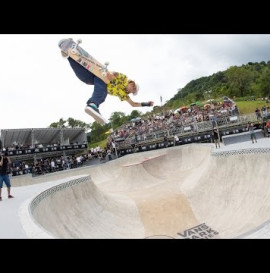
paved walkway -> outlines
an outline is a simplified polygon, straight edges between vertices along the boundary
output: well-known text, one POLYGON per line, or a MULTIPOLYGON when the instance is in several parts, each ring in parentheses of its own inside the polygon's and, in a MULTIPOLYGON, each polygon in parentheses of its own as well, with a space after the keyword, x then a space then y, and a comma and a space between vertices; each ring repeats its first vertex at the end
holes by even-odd
POLYGON ((56 181, 43 183, 35 185, 26 186, 20 187, 11 187, 11 193, 16 198, 8 199, 7 196, 7 191, 5 187, 2 190, 2 200, 0 203, 0 217, 1 221, 0 230, 0 238, 12 238, 10 239, 17 238, 28 238, 23 228, 21 223, 19 214, 19 210, 22 204, 28 199, 34 197, 43 191, 49 188, 73 179, 75 179, 84 176, 82 175, 80 176, 75 176, 63 179, 60 179, 56 181))
POLYGON ((226 146, 222 143, 220 144, 220 148, 215 149, 215 144, 211 144, 212 146, 212 150, 214 153, 219 152, 225 152, 235 150, 249 149, 256 148, 270 148, 270 138, 266 137, 267 138, 264 138, 257 140, 257 143, 252 144, 252 141, 247 141, 240 143, 233 144, 227 145, 226 146))

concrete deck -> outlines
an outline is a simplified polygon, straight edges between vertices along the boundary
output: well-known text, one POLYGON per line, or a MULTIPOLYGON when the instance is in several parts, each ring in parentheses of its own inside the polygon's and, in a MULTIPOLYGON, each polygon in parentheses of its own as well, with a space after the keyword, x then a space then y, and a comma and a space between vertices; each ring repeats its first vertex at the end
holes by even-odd
MULTIPOLYGON (((235 144, 238 143, 242 143, 246 141, 250 142, 251 140, 251 134, 248 130, 247 132, 245 132, 234 134, 223 136, 222 137, 222 143, 225 145, 235 144)), ((255 135, 257 140, 264 138, 264 134, 262 129, 256 129, 258 130, 254 130, 255 135)))
POLYGON ((36 178, 30 176, 14 177, 12 181, 12 193, 15 199, 7 199, 6 188, 3 188, 3 200, 0 204, 0 238, 180 238, 270 238, 270 179, 268 175, 270 155, 270 138, 262 138, 256 143, 246 142, 233 144, 216 149, 214 144, 192 144, 128 155, 113 161, 101 165, 81 168, 74 171, 65 171, 36 178), (29 206, 38 194, 44 195, 31 210, 29 206), (65 186, 68 181, 73 181, 77 179, 83 179, 82 183, 72 184, 65 186), (46 190, 58 185, 62 186, 51 192, 46 190))

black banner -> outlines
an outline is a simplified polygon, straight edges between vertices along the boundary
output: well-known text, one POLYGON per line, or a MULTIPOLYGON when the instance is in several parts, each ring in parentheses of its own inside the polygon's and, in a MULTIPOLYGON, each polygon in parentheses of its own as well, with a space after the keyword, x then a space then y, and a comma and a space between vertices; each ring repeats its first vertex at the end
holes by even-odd
POLYGON ((76 144, 72 145, 67 145, 48 147, 39 148, 35 148, 29 149, 31 148, 22 149, 18 149, 10 151, 7 151, 8 155, 8 156, 23 155, 40 153, 57 151, 61 151, 75 149, 87 149, 87 144, 76 144))

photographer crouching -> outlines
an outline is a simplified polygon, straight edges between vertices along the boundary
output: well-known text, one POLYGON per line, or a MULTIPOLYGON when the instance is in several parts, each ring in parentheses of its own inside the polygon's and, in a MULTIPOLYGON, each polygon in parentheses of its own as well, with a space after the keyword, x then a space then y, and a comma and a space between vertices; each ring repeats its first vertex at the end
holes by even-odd
POLYGON ((2 201, 2 192, 3 182, 5 182, 7 188, 8 194, 8 198, 13 198, 15 197, 10 194, 11 189, 11 185, 10 180, 8 173, 9 166, 11 163, 11 161, 9 157, 8 156, 8 152, 6 151, 4 151, 1 156, 0 159, 0 201, 2 201))

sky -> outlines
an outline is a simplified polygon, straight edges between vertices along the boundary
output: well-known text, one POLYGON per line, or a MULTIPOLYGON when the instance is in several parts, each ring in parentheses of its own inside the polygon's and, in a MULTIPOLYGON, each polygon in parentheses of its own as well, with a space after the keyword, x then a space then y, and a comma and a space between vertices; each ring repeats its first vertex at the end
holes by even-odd
MULTIPOLYGON (((129 96, 136 102, 154 101, 154 105, 161 105, 160 96, 163 104, 174 96, 179 88, 183 88, 188 83, 193 80, 226 70, 231 66, 238 66, 251 62, 270 61, 270 34, 231 34, 213 34, 209 35, 203 34, 162 34, 158 35, 142 34, 99 34, 86 34, 80 35, 68 34, 21 34, 17 35, 13 34, 6 35, 2 34, 0 38, 0 52, 2 53, 0 63, 0 83, 1 101, 0 129, 39 128, 47 128, 51 123, 56 122, 61 118, 65 120, 70 117, 88 123, 94 123, 93 118, 84 112, 86 102, 93 92, 93 86, 85 84, 77 78, 66 59, 62 57, 58 44, 61 39, 70 38, 74 40, 82 39, 82 47, 100 62, 109 62, 109 70, 123 73, 138 83, 141 88, 136 96, 129 96)), ((104 103, 100 104, 99 111, 108 120, 113 112, 122 112, 128 115, 135 109, 143 113, 152 110, 153 107, 143 107, 135 108, 115 96, 108 95, 104 103)))

